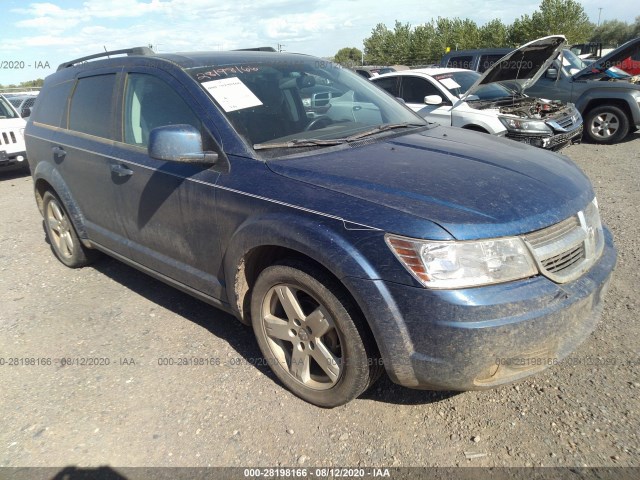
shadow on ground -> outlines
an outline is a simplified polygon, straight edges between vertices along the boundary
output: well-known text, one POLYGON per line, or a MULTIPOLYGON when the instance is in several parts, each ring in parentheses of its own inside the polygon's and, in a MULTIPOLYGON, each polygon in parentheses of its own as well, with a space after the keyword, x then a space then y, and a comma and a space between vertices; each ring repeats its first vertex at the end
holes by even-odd
MULTIPOLYGON (((93 268, 150 301, 204 328, 214 335, 226 341, 250 364, 282 388, 282 386, 266 363, 254 360, 262 357, 251 327, 242 324, 233 316, 188 295, 114 259, 105 256, 92 265, 93 268)), ((459 392, 442 392, 408 389, 395 384, 385 374, 374 386, 359 398, 393 404, 426 404, 438 402, 454 396, 459 392)))

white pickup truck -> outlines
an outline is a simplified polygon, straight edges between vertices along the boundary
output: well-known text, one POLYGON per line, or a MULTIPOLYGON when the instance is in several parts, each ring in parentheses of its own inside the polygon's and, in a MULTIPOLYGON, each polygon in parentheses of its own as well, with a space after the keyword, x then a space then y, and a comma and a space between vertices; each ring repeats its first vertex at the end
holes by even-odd
POLYGON ((17 169, 24 169, 28 168, 24 138, 24 130, 26 122, 4 96, 0 95, 0 172, 17 169))

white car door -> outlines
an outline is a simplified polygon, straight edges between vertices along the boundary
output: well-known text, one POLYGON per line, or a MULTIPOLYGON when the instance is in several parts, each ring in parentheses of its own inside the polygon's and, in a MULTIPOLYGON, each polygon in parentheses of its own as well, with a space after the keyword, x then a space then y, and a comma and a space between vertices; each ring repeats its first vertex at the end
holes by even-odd
POLYGON ((429 121, 443 125, 451 126, 451 113, 452 105, 448 98, 448 96, 429 80, 422 77, 410 75, 402 75, 401 82, 400 97, 404 100, 407 106, 429 121), (433 96, 438 94, 442 99, 442 103, 433 105, 431 104, 426 104, 424 100, 426 96, 433 96))

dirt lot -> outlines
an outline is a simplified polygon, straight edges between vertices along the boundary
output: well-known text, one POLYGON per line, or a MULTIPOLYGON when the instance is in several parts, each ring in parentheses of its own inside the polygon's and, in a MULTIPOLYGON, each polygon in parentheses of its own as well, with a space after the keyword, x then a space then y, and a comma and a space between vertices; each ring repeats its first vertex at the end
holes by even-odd
POLYGON ((45 239, 29 176, 4 175, 0 180, 0 363, 0 419, 0 466, 294 466, 640 466, 640 335, 638 285, 640 281, 640 133, 627 141, 616 146, 577 145, 564 151, 585 170, 594 183, 604 220, 613 231, 619 252, 619 262, 598 330, 568 360, 527 381, 488 392, 449 393, 414 391, 394 385, 385 377, 367 394, 343 407, 325 411, 305 403, 284 390, 266 368, 251 363, 260 356, 251 331, 231 317, 107 257, 92 267, 76 270, 67 269, 54 258, 45 239), (220 358, 220 365, 204 366, 158 365, 180 357, 220 358), (109 365, 62 365, 56 359, 98 358, 109 365), (16 357, 21 365, 9 365, 16 357))

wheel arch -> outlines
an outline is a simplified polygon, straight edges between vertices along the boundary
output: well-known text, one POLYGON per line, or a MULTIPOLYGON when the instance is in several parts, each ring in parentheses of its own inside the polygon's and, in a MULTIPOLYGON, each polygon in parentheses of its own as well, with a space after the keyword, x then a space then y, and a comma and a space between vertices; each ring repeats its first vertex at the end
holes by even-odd
POLYGON ((630 123, 633 122, 633 118, 631 110, 628 104, 625 100, 619 99, 594 99, 589 102, 585 107, 584 114, 585 118, 589 113, 590 111, 598 107, 607 106, 614 106, 620 109, 624 112, 628 119, 630 123))
POLYGON ((632 105, 637 105, 637 99, 632 96, 630 92, 626 92, 622 90, 604 91, 601 89, 595 89, 586 92, 575 101, 575 106, 581 113, 583 117, 587 116, 590 110, 602 106, 613 105, 623 110, 627 116, 630 124, 636 124, 640 123, 640 108, 633 108, 632 105))
MULTIPOLYGON (((229 247, 225 253, 223 261, 228 300, 240 320, 244 323, 250 323, 250 292, 255 281, 262 270, 280 260, 288 258, 309 262, 327 272, 349 295, 354 301, 355 306, 359 306, 348 284, 348 277, 352 276, 356 277, 376 279, 380 276, 370 262, 342 236, 340 230, 348 232, 341 221, 334 220, 341 225, 337 228, 327 228, 324 224, 320 229, 317 221, 277 217, 268 216, 246 222, 236 232, 228 243, 229 247)), ((371 233, 380 233, 372 228, 371 233)))
POLYGON ((66 183, 58 171, 49 164, 45 162, 39 162, 33 173, 34 185, 34 194, 39 211, 43 214, 43 198, 46 191, 50 191, 56 195, 69 215, 78 236, 85 246, 89 246, 88 236, 85 228, 84 217, 66 183))

